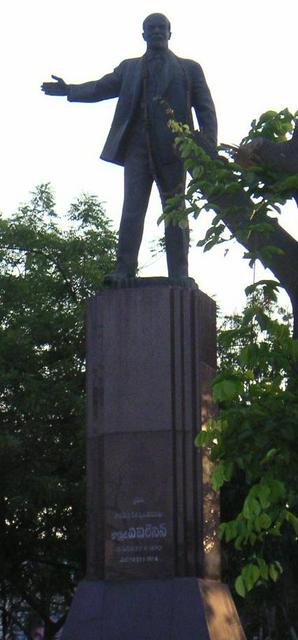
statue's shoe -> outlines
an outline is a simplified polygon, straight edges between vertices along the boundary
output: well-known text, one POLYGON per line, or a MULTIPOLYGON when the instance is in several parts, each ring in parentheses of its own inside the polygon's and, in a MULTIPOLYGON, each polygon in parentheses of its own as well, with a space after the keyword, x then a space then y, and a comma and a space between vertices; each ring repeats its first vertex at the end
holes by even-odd
POLYGON ((176 277, 170 276, 169 278, 169 282, 171 285, 178 286, 185 288, 199 289, 198 288, 198 286, 194 279, 188 276, 183 275, 181 276, 174 276, 176 277))
POLYGON ((104 285, 109 286, 117 287, 118 286, 122 286, 131 281, 135 279, 135 276, 132 276, 132 275, 122 271, 116 271, 109 274, 104 277, 104 285))

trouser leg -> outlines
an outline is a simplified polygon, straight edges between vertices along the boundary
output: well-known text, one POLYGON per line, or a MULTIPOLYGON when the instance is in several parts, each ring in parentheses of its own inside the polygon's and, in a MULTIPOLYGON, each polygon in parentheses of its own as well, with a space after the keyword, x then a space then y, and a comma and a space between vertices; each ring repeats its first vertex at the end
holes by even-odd
MULTIPOLYGON (((188 222, 185 227, 181 227, 177 224, 165 223, 165 238, 167 258, 168 273, 169 277, 178 278, 183 278, 188 276, 188 260, 189 238, 189 233, 188 222)), ((157 185, 159 190, 163 208, 164 209, 167 199, 174 196, 184 194, 185 190, 185 186, 186 174, 182 164, 179 161, 171 164, 159 167, 157 185)))
POLYGON ((138 254, 143 234, 144 221, 150 196, 153 180, 149 167, 148 156, 144 143, 131 147, 126 157, 124 169, 124 200, 121 221, 119 231, 119 236, 117 254, 117 272, 124 275, 135 276, 137 265, 138 254))

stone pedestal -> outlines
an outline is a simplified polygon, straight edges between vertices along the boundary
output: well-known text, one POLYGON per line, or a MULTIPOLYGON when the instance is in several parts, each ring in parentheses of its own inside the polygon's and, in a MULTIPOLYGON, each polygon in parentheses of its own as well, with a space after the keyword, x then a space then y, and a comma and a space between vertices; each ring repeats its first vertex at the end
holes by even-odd
POLYGON ((171 578, 166 579, 118 581, 84 581, 79 584, 64 630, 63 640, 245 640, 236 610, 227 587, 218 582, 193 578, 171 578))
POLYGON ((212 412, 211 383, 216 363, 215 303, 197 289, 186 289, 176 286, 138 286, 101 292, 89 303, 87 317, 88 476, 87 489, 87 579, 79 585, 64 631, 63 640, 204 640, 239 640, 244 637, 232 602, 224 586, 220 584, 220 559, 217 529, 219 516, 217 495, 212 491, 209 481, 210 472, 208 460, 194 447, 194 439, 212 412), (219 616, 215 602, 224 602, 219 616))
MULTIPOLYGON (((208 549, 204 549, 204 539, 211 526, 204 521, 202 461, 200 453, 194 446, 194 439, 201 427, 202 413, 206 416, 210 409, 210 385, 216 362, 215 303, 198 290, 169 287, 147 287, 101 292, 89 303, 87 349, 88 401, 88 577, 105 579, 160 578, 179 576, 219 576, 219 559, 218 544, 214 533, 208 549)), ((217 518, 217 500, 213 495, 213 520, 217 518)))

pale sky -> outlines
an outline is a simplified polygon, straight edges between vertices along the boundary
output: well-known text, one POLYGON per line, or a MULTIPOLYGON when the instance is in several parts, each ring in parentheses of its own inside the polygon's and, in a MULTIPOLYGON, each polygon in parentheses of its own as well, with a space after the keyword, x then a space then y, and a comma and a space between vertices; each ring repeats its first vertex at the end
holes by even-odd
MULTIPOLYGON (((98 159, 109 129, 115 108, 116 100, 92 104, 71 104, 64 98, 46 97, 40 90, 41 83, 51 79, 51 74, 62 76, 66 82, 76 83, 97 79, 117 66, 123 59, 142 55, 145 49, 142 33, 142 21, 150 12, 166 13, 172 24, 171 50, 179 56, 190 58, 201 63, 215 103, 219 124, 219 141, 237 144, 247 133, 251 120, 270 109, 279 110, 287 107, 294 112, 298 107, 297 74, 297 28, 298 6, 297 0, 213 0, 182 3, 165 0, 154 2, 150 0, 102 3, 97 0, 11 0, 2 3, 0 49, 2 63, 1 172, 0 210, 8 216, 27 198, 34 186, 42 182, 51 182, 55 192, 59 211, 66 211, 70 202, 83 192, 97 194, 117 229, 119 224, 123 193, 123 169, 98 159)), ((251 284, 253 275, 246 262, 241 259, 242 249, 235 245, 224 259, 223 247, 204 255, 201 248, 193 247, 190 256, 190 275, 195 278, 202 290, 215 297, 224 312, 231 312, 242 305, 244 285, 251 284)), ((165 259, 161 258, 154 263, 148 250, 150 240, 162 236, 162 230, 155 225, 161 212, 159 200, 154 189, 147 216, 144 238, 139 260, 142 276, 166 275, 165 259)), ((297 238, 297 208, 289 203, 282 218, 283 225, 297 238)), ((202 236, 202 227, 191 221, 194 240, 202 236)))

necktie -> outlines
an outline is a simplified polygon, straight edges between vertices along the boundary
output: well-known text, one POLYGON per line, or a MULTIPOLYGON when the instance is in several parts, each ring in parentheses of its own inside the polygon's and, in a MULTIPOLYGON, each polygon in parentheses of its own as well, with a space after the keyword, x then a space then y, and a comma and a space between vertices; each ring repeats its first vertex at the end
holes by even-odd
POLYGON ((151 99, 160 94, 161 81, 164 67, 164 63, 165 61, 162 55, 157 53, 149 58, 148 62, 148 78, 149 82, 148 93, 151 99))

